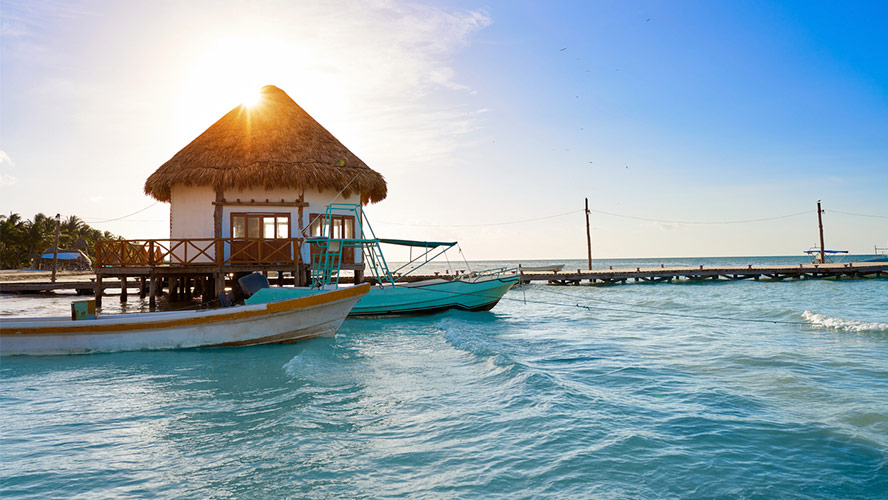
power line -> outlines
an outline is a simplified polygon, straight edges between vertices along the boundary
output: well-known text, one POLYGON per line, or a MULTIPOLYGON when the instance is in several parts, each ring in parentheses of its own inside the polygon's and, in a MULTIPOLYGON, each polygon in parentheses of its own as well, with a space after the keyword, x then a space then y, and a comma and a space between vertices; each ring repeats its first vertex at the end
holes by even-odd
POLYGON ((154 203, 135 212, 120 217, 104 220, 84 220, 84 222, 91 224, 111 222, 120 220, 136 215, 149 209, 156 205, 160 201, 155 201, 154 203))
POLYGON ((831 213, 835 213, 854 216, 874 218, 883 218, 888 219, 888 216, 878 215, 866 214, 862 214, 846 212, 834 210, 830 210, 827 212, 831 213))
MULTIPOLYGON (((611 216, 644 221, 651 222, 676 224, 705 225, 739 224, 760 222, 776 220, 810 214, 814 211, 808 210, 801 212, 771 217, 741 220, 711 221, 692 221, 672 220, 653 218, 641 217, 593 209, 589 209, 590 212, 611 216)), ((479 227, 507 225, 524 223, 566 216, 584 212, 582 209, 568 212, 535 218, 512 221, 492 223, 470 224, 416 224, 382 221, 379 222, 392 225, 418 227, 479 227)), ((850 214, 853 215, 862 215, 860 214, 850 214)), ((880 216, 870 216, 873 217, 882 217, 880 216)))
POLYGON ((633 216, 598 210, 592 209, 589 211, 605 215, 652 222, 697 225, 708 225, 731 224, 737 224, 759 222, 775 220, 799 216, 809 214, 814 212, 810 210, 802 212, 772 217, 745 220, 723 221, 683 221, 649 218, 633 216))
POLYGON ((568 212, 535 218, 513 221, 493 223, 473 224, 454 224, 450 225, 444 224, 416 224, 380 221, 381 223, 393 225, 417 227, 480 227, 517 224, 561 217, 583 212, 583 209, 568 212))

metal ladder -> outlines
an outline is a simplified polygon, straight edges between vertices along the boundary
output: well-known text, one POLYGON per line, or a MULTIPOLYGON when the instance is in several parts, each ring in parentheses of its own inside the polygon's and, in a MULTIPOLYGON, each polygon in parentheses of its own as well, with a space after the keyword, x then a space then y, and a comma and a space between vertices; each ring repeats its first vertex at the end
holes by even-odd
POLYGON ((342 259, 342 249, 343 245, 338 241, 325 240, 316 241, 311 243, 319 245, 321 251, 313 256, 313 260, 310 274, 312 286, 317 286, 321 287, 329 284, 338 285, 342 259))

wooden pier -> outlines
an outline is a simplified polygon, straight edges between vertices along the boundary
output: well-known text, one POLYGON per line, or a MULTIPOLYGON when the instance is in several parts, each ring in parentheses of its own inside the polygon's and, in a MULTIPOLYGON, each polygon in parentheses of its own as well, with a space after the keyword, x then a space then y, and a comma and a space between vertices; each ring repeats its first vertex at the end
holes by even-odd
POLYGON ((584 270, 553 272, 521 272, 521 283, 544 282, 551 284, 572 285, 583 283, 608 284, 678 282, 692 282, 720 280, 767 280, 774 281, 820 279, 849 280, 867 278, 888 278, 888 262, 851 262, 853 263, 743 266, 706 266, 665 268, 667 267, 647 268, 595 270, 584 270))

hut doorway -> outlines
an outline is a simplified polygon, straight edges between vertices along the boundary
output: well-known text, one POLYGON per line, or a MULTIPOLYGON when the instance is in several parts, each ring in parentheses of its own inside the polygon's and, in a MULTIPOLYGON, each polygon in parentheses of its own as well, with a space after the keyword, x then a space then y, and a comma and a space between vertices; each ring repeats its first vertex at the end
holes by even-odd
POLYGON ((289 247, 275 242, 275 239, 290 238, 290 213, 231 213, 232 251, 231 260, 238 263, 273 262, 286 262, 293 259, 289 252, 289 247))
MULTIPOLYGON (((355 217, 351 215, 332 215, 329 229, 327 229, 329 234, 322 234, 322 227, 324 224, 324 214, 310 214, 309 220, 312 221, 310 228, 310 236, 326 236, 333 239, 355 239, 355 217)), ((342 264, 355 264, 355 248, 344 248, 342 254, 342 264)), ((313 262, 316 255, 322 251, 317 244, 311 244, 311 258, 313 262)))

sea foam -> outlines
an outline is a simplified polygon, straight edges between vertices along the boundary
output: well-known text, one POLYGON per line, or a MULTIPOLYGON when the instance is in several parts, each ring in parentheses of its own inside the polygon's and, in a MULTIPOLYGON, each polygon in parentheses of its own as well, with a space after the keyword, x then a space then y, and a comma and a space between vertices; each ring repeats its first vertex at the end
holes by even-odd
POLYGON ((837 330, 856 333, 867 332, 888 332, 888 323, 870 322, 838 318, 816 313, 807 309, 802 314, 802 318, 816 327, 823 328, 829 328, 837 330))

